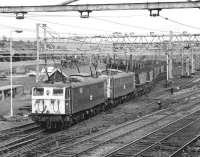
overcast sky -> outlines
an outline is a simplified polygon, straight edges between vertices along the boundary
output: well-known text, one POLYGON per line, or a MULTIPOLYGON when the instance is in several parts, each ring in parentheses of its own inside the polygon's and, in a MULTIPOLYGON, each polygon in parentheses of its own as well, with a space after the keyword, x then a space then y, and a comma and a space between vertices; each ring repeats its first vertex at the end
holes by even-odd
MULTIPOLYGON (((16 20, 14 14, 0 14, 0 36, 9 36, 9 32, 18 28, 23 29, 24 32, 21 34, 13 34, 14 37, 35 37, 36 23, 44 23, 48 25, 49 30, 57 32, 62 36, 67 36, 71 34, 103 34, 107 35, 116 32, 128 33, 133 32, 137 35, 138 34, 149 34, 150 32, 154 32, 157 34, 167 34, 171 30, 174 32, 181 32, 186 31, 190 33, 200 33, 200 9, 179 9, 177 10, 163 10, 159 13, 161 14, 162 17, 151 17, 150 18, 148 10, 140 11, 112 11, 92 12, 89 19, 84 19, 80 18, 79 12, 73 12, 43 13, 29 13, 26 15, 24 20, 16 20), (166 20, 163 16, 171 20, 166 20)), ((56 0, 0 0, 0 6, 19 5, 49 5, 58 4, 64 2, 64 0, 56 0)), ((164 0, 160 1, 156 0, 117 0, 79 0, 81 1, 71 4, 82 4, 89 3, 87 4, 98 3, 108 3, 133 2, 154 2, 171 1, 169 0, 164 0)))

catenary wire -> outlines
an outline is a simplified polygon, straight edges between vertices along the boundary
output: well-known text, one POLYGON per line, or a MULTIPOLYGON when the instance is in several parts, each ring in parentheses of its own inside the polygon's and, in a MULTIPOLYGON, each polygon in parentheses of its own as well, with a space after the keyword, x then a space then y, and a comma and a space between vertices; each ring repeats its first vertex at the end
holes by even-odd
MULTIPOLYGON (((95 17, 90 17, 96 19, 96 20, 103 21, 109 23, 111 23, 123 26, 134 28, 139 29, 152 31, 165 32, 165 33, 168 32, 170 31, 168 31, 155 29, 146 27, 140 26, 131 25, 118 22, 111 20, 104 19, 95 17)), ((179 33, 181 32, 177 32, 175 33, 179 33)))
POLYGON ((160 15, 159 17, 161 17, 163 19, 171 22, 182 26, 194 29, 200 30, 200 27, 198 27, 186 24, 176 21, 166 17, 160 15))

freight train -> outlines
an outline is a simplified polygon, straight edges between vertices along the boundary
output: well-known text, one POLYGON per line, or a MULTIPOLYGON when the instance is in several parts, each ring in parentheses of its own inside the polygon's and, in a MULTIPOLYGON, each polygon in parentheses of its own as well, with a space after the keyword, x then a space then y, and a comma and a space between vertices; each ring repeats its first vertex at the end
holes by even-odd
POLYGON ((152 66, 149 66, 145 69, 137 70, 133 72, 125 72, 120 70, 112 69, 106 69, 98 72, 98 78, 92 78, 91 76, 81 75, 81 74, 69 76, 65 81, 50 83, 42 83, 32 88, 32 111, 31 116, 34 122, 39 123, 42 127, 48 129, 60 129, 66 126, 70 126, 81 121, 97 114, 130 99, 144 94, 150 91, 153 86, 155 82, 166 77, 165 67, 164 63, 160 63, 152 66))

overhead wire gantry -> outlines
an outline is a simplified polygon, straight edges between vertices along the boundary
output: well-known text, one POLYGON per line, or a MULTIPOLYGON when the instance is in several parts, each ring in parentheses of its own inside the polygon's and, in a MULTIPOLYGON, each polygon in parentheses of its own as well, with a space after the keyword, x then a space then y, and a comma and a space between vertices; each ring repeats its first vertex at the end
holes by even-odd
POLYGON ((200 1, 189 1, 169 2, 156 2, 136 3, 122 3, 102 4, 85 4, 71 5, 71 3, 76 1, 78 0, 70 0, 58 5, 51 5, 31 6, 0 6, 0 13, 15 13, 17 16, 17 18, 22 18, 24 14, 28 13, 29 12, 62 12, 77 11, 81 13, 82 17, 89 17, 89 13, 93 11, 100 11, 119 10, 149 10, 150 12, 150 16, 159 16, 159 12, 163 9, 178 9, 195 8, 199 8, 200 6, 200 1))

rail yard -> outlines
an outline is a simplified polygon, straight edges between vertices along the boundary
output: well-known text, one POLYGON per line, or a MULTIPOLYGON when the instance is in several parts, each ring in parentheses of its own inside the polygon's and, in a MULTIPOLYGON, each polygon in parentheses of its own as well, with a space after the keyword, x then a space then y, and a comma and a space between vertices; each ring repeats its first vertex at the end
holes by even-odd
POLYGON ((58 0, 58 2, 52 2, 45 0, 40 0, 26 2, 21 0, 12 1, 0 2, 0 44, 0 157, 196 157, 200 156, 200 38, 198 18, 200 5, 199 1, 142 0, 139 2, 135 0, 111 0, 107 2, 92 0, 58 0))

